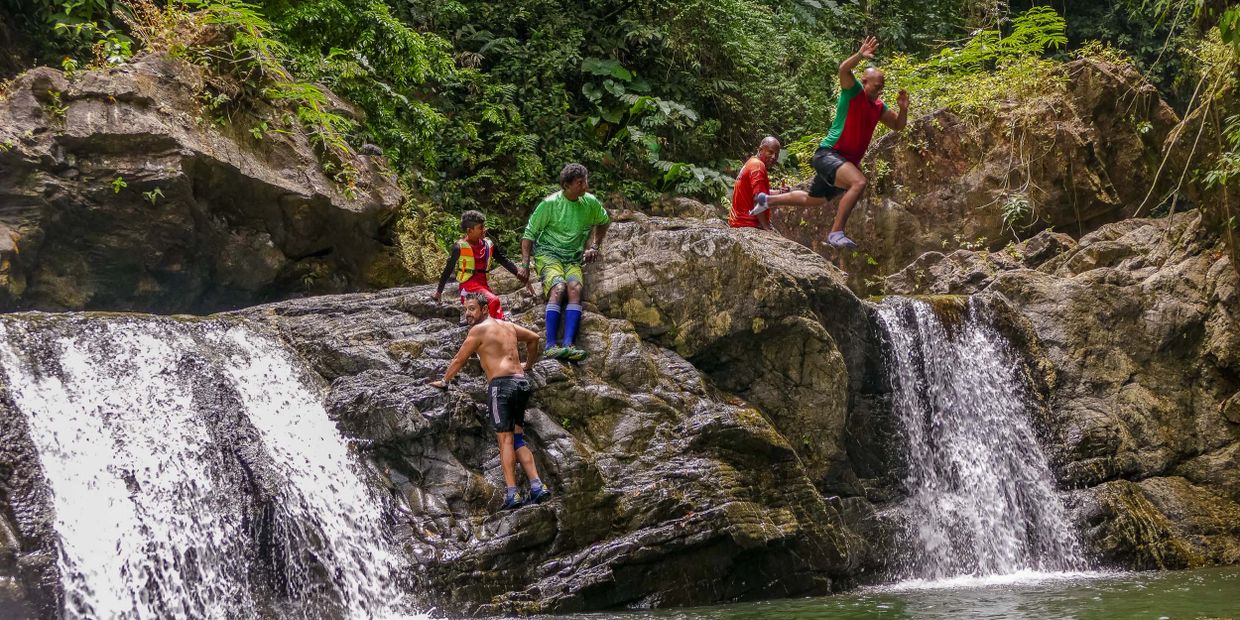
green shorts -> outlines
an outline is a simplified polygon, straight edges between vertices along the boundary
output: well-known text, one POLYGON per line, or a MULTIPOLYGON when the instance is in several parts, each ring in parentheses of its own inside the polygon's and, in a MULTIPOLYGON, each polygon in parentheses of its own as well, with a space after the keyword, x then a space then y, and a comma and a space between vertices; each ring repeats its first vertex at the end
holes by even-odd
POLYGON ((553 287, 559 284, 564 284, 572 282, 583 283, 582 265, 577 262, 559 260, 555 258, 540 255, 535 257, 535 267, 539 274, 542 282, 544 295, 548 295, 553 287))

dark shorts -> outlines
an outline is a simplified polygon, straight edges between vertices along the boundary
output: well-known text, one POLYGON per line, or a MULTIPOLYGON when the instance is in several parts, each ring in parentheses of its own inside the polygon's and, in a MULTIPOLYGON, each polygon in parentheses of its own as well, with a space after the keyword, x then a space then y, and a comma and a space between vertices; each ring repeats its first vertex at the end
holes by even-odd
POLYGON ((525 413, 533 388, 529 380, 523 376, 504 376, 494 378, 488 383, 487 390, 488 407, 491 421, 496 432, 514 432, 514 426, 523 426, 525 422, 525 413))
POLYGON ((818 148, 810 162, 816 173, 809 191, 809 196, 830 199, 847 191, 835 185, 835 178, 837 170, 848 161, 840 153, 832 148, 818 148))

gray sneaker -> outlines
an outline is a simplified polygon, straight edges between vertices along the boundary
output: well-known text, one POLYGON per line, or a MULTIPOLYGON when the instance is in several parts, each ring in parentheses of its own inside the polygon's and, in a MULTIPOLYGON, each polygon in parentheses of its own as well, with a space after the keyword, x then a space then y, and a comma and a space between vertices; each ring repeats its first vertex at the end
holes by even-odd
POLYGON ((834 247, 844 249, 857 249, 857 244, 847 237, 845 235, 843 231, 837 231, 829 234, 827 239, 828 243, 834 247))
POLYGON ((769 209, 768 200, 768 194, 764 192, 761 192, 754 196, 754 206, 751 208, 750 215, 755 216, 761 214, 769 209))

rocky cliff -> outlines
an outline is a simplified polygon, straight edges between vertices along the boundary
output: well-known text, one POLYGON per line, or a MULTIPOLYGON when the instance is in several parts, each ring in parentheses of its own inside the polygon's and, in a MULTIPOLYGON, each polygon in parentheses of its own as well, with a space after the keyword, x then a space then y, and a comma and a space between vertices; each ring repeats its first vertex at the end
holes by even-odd
POLYGON ((975 293, 1009 307, 1020 319, 1023 342, 1032 367, 1040 369, 1049 411, 1042 422, 1063 488, 1069 489, 1084 533, 1104 563, 1139 568, 1179 568, 1240 561, 1240 300, 1237 279, 1220 239, 1204 226, 1199 212, 1193 211, 1162 219, 1133 219, 1107 225, 1077 241, 1046 231, 1007 252, 957 251, 950 255, 927 255, 886 281, 898 293, 975 293))
POLYGON ((201 70, 195 66, 163 55, 146 55, 127 65, 72 74, 41 67, 19 76, 0 93, 0 309, 198 311, 236 307, 298 294, 336 292, 360 289, 384 249, 381 226, 401 203, 401 193, 376 158, 357 156, 358 186, 347 192, 324 173, 311 142, 273 110, 259 106, 235 113, 214 109, 201 70))
MULTIPOLYGON (((549 504, 496 515, 502 486, 494 437, 486 423, 484 382, 475 361, 447 394, 424 384, 441 374, 464 336, 456 304, 432 304, 428 288, 292 301, 246 310, 241 316, 273 326, 332 385, 326 399, 345 432, 367 438, 370 453, 389 472, 392 488, 411 508, 409 536, 419 566, 415 578, 431 604, 459 613, 547 612, 695 604, 832 591, 853 582, 866 560, 867 544, 845 520, 846 503, 818 489, 859 486, 848 464, 846 425, 852 368, 864 368, 867 308, 843 287, 838 272, 801 246, 766 233, 729 231, 721 222, 647 217, 634 213, 613 225, 608 260, 589 269, 592 303, 584 319, 582 341, 592 356, 580 365, 541 361, 533 372, 538 389, 526 423, 543 477, 558 496, 549 504)), ((503 296, 516 321, 539 330, 542 307, 515 291, 503 296)))
MULTIPOLYGON (((904 131, 890 133, 875 141, 863 163, 870 185, 852 214, 846 232, 861 245, 857 253, 844 257, 851 287, 868 295, 882 292, 872 279, 901 269, 928 251, 951 251, 963 247, 1000 249, 1012 238, 1024 238, 1049 227, 1078 237, 1102 225, 1138 214, 1155 179, 1160 181, 1153 195, 1159 197, 1169 179, 1157 175, 1165 141, 1179 118, 1133 67, 1079 59, 1062 67, 1063 86, 1050 84, 1040 97, 1003 102, 991 111, 963 117, 945 110, 911 120, 904 131), (1024 210, 1008 207, 1020 200, 1024 210)), ((835 214, 834 201, 824 209, 776 208, 775 225, 791 238, 832 257, 836 252, 824 243, 835 214)), ((1145 204, 1143 214, 1157 205, 1145 204)))

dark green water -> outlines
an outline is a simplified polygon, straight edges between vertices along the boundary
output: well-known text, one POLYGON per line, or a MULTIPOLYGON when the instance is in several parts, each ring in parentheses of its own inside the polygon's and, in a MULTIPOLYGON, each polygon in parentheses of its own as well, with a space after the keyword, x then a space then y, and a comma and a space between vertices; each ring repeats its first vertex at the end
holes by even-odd
POLYGON ((1041 576, 1031 575, 869 588, 834 596, 676 610, 577 615, 564 617, 580 620, 752 620, 777 618, 790 620, 913 619, 920 620, 973 619, 1223 619, 1240 619, 1240 567, 1184 571, 1041 576))

